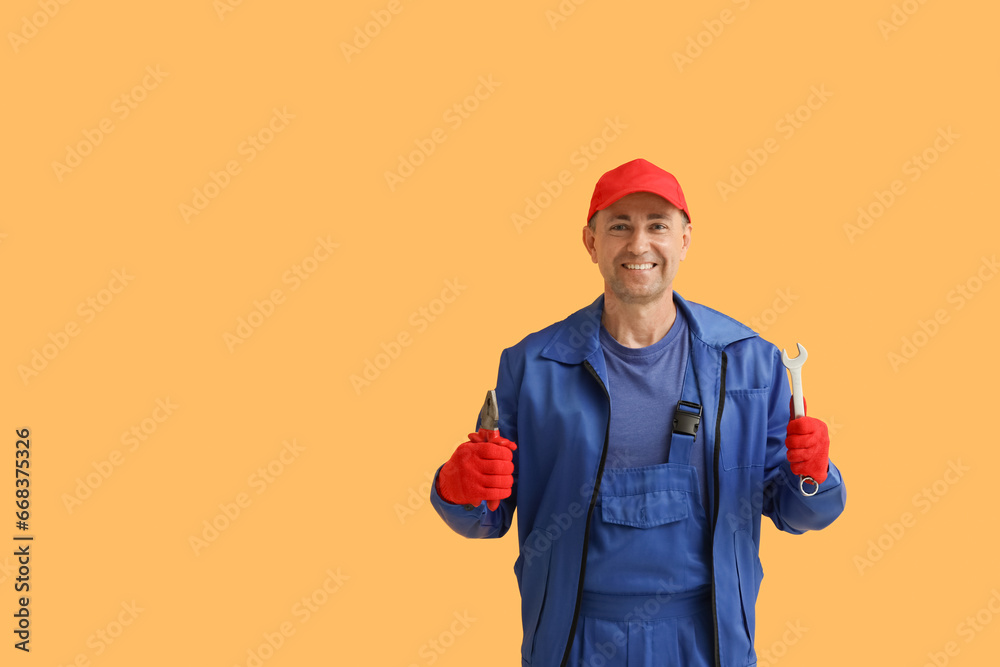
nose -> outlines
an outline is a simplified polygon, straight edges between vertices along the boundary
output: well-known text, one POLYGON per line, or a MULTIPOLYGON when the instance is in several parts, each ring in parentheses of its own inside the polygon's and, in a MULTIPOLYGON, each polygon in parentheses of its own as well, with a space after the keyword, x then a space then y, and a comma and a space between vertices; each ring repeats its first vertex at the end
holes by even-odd
POLYGON ((640 256, 646 253, 650 247, 650 242, 647 231, 642 228, 638 228, 632 234, 627 245, 627 250, 636 256, 640 256))

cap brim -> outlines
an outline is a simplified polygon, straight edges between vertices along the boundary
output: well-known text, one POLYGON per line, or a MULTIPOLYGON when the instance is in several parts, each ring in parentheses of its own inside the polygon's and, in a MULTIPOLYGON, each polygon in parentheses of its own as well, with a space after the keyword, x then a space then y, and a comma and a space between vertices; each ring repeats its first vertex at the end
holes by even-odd
POLYGON ((659 196, 671 204, 679 210, 684 211, 684 206, 661 193, 639 186, 625 188, 604 198, 594 210, 591 216, 604 209, 626 196, 638 192, 647 192, 659 196))

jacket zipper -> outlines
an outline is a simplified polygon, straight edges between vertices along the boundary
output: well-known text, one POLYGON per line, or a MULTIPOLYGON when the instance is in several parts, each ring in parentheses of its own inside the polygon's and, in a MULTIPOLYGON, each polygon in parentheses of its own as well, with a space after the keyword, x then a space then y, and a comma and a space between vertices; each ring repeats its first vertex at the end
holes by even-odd
MULTIPOLYGON (((589 506, 585 525, 584 540, 577 594, 570 632, 560 667, 566 667, 569 657, 574 638, 580 610, 589 542, 589 528, 599 491, 604 469, 609 439, 610 417, 606 429, 604 442, 595 484, 589 506)), ((585 359, 584 363, 588 370, 601 386, 610 406, 610 396, 605 385, 590 363, 585 359)))
POLYGON ((719 478, 720 443, 721 437, 721 420, 725 399, 726 370, 727 366, 727 355, 723 350, 721 364, 721 379, 714 448, 714 498, 711 549, 712 614, 714 626, 714 661, 715 667, 721 667, 720 647, 715 577, 714 540, 720 507, 719 478))

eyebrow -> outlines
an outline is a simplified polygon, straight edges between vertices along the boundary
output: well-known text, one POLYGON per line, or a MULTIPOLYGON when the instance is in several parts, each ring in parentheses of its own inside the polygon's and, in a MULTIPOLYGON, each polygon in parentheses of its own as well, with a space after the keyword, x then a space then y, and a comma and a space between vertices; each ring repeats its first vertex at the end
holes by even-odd
MULTIPOLYGON (((645 217, 650 220, 655 219, 668 219, 672 216, 660 213, 650 213, 645 217)), ((610 220, 620 220, 631 221, 631 217, 627 214, 623 213, 615 216, 610 220)))

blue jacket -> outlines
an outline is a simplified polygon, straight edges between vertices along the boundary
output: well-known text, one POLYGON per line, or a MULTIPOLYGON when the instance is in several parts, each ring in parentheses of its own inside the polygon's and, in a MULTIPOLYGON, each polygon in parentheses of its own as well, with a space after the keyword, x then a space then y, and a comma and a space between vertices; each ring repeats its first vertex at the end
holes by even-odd
MULTIPOLYGON (((436 474, 430 497, 437 512, 454 531, 468 538, 501 538, 510 528, 516 506, 520 552, 514 566, 522 601, 522 666, 557 667, 565 664, 579 612, 591 519, 605 464, 610 416, 607 370, 598 336, 605 296, 563 320, 530 335, 501 354, 496 388, 500 434, 516 443, 513 491, 494 512, 483 503, 476 507, 447 503, 436 492, 436 474)), ((789 415, 790 388, 779 350, 748 327, 712 309, 686 300, 674 291, 672 299, 688 320, 694 374, 701 400, 710 502, 707 510, 712 527, 712 599, 715 622, 716 665, 722 667, 754 665, 755 604, 763 572, 758 555, 761 515, 767 515, 780 530, 795 534, 824 528, 843 512, 846 495, 840 472, 831 461, 827 478, 813 497, 803 497, 786 458, 784 442, 789 415)))

